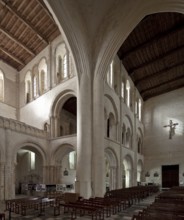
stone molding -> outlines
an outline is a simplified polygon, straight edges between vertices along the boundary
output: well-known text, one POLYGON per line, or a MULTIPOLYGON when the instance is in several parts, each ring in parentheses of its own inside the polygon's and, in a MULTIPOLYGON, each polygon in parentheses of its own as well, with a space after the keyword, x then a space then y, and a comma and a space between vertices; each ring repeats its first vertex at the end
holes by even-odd
POLYGON ((43 138, 47 138, 49 134, 44 130, 39 129, 32 126, 26 124, 22 122, 12 119, 7 118, 0 116, 0 128, 8 129, 12 130, 16 132, 27 134, 31 136, 43 138))

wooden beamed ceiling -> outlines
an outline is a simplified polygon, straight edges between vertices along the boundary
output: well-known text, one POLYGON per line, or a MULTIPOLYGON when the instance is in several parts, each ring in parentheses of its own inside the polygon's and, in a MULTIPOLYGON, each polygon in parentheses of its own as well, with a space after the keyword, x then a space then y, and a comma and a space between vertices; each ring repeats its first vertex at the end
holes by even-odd
POLYGON ((138 24, 122 45, 118 52, 118 55, 126 69, 129 75, 142 96, 143 100, 146 100, 152 97, 180 88, 184 86, 184 15, 177 13, 159 13, 147 16, 138 24))
POLYGON ((0 59, 19 71, 39 53, 54 39, 60 34, 59 30, 52 16, 46 7, 42 0, 0 0, 0 59))
MULTIPOLYGON (((143 100, 180 88, 184 86, 184 15, 177 13, 160 13, 146 16, 135 28, 122 45, 117 53, 129 75, 142 96, 143 100)), ((61 34, 51 14, 42 0, 0 0, 0 59, 19 71, 22 69, 55 38, 61 34)))

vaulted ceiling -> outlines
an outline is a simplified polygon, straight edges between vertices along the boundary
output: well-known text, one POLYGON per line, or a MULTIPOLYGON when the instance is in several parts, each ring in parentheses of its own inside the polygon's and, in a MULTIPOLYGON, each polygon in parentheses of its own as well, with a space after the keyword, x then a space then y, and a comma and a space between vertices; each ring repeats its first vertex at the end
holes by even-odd
MULTIPOLYGON (((180 88, 184 86, 184 15, 177 13, 160 13, 147 16, 141 21, 124 42, 118 51, 118 55, 126 69, 139 91, 143 99, 146 100, 152 97, 180 88)), ((19 71, 39 53, 54 39, 59 36, 60 32, 50 13, 42 0, 0 0, 0 59, 19 71)))

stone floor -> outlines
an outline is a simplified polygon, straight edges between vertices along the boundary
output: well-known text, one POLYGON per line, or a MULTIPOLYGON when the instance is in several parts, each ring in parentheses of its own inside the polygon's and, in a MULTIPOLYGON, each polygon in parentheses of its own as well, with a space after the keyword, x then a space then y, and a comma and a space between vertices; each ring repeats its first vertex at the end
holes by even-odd
MULTIPOLYGON (((69 214, 63 214, 63 212, 61 212, 61 215, 56 217, 53 217, 53 209, 47 209, 41 216, 39 213, 39 211, 29 212, 28 212, 26 216, 23 217, 23 216, 17 214, 11 213, 11 216, 10 214, 7 210, 5 213, 6 217, 7 220, 13 219, 11 220, 58 220, 69 220, 71 219, 69 214)), ((141 210, 150 204, 154 201, 155 195, 154 195, 145 199, 139 203, 135 204, 129 208, 125 210, 124 210, 119 213, 108 218, 105 219, 107 220, 131 220, 133 214, 136 213, 140 210, 141 210)), ((86 220, 91 220, 91 217, 77 217, 77 219, 86 220)), ((1 208, 0 210, 2 210, 4 205, 1 204, 1 208)))

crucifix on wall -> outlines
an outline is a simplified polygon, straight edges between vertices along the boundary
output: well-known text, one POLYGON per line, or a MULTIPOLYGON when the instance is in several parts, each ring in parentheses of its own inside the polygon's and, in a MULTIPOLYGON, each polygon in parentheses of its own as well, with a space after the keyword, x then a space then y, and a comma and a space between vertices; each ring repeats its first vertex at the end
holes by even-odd
POLYGON ((169 122, 169 125, 165 125, 164 127, 169 127, 169 139, 172 139, 172 135, 173 137, 175 135, 175 131, 176 127, 178 124, 179 123, 173 123, 173 122, 171 119, 169 122))

